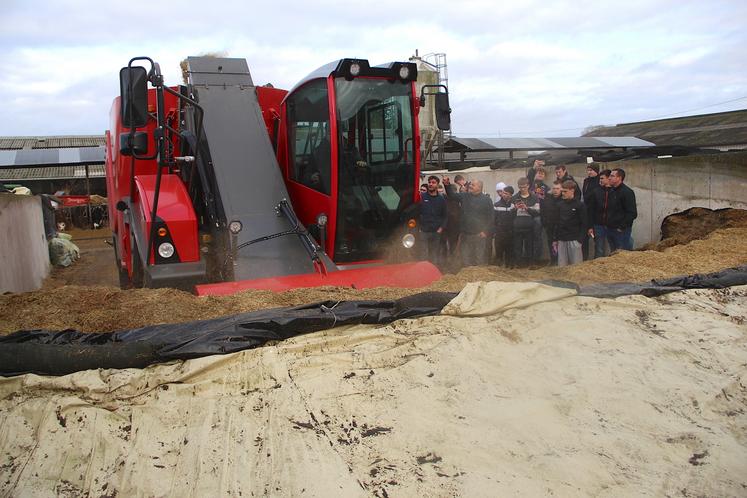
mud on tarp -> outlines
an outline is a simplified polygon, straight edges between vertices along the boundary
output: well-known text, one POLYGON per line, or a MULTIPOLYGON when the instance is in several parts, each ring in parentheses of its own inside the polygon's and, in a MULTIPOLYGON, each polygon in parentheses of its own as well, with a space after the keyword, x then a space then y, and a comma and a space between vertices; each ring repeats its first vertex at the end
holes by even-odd
POLYGON ((38 330, 17 332, 0 338, 0 375, 14 375, 26 373, 49 375, 62 375, 83 370, 99 368, 141 368, 154 363, 179 359, 190 359, 209 355, 231 353, 259 346, 271 340, 283 340, 297 335, 324 330, 343 325, 368 324, 385 324, 400 319, 436 315, 457 293, 425 292, 396 300, 382 301, 329 301, 290 308, 277 308, 234 315, 215 319, 145 327, 108 333, 83 333, 72 329, 59 332, 38 330))
POLYGON ((673 292, 689 289, 703 289, 708 288, 717 289, 740 285, 747 285, 747 265, 744 265, 706 274, 698 274, 653 280, 649 283, 639 283, 621 282, 584 285, 579 288, 579 295, 592 297, 611 298, 627 295, 640 294, 649 297, 653 297, 673 292))

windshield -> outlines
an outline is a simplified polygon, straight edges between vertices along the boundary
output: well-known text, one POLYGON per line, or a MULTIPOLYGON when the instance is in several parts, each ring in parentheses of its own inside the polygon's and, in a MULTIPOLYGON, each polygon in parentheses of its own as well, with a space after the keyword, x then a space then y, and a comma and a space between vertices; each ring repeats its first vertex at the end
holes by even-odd
POLYGON ((378 79, 359 78, 350 81, 338 77, 335 83, 339 153, 338 172, 338 209, 335 248, 335 261, 348 262, 381 258, 400 223, 400 215, 413 201, 413 187, 415 179, 414 142, 414 127, 411 109, 411 84, 378 79))

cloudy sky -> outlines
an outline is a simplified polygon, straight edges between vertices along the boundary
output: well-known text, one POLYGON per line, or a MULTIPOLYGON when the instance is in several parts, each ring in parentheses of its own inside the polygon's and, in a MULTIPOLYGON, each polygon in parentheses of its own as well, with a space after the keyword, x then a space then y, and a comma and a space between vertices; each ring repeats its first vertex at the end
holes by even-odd
POLYGON ((0 135, 101 134, 107 127, 111 101, 118 92, 118 71, 132 56, 147 55, 160 62, 167 82, 180 83, 179 61, 189 55, 216 52, 247 59, 256 84, 271 82, 277 87, 288 88, 316 67, 342 57, 367 58, 373 64, 407 59, 418 49, 421 55, 441 51, 447 56, 454 134, 462 137, 577 136, 588 126, 747 108, 747 3, 743 0, 631 0, 616 2, 601 0, 553 0, 510 2, 429 0, 425 2, 335 0, 254 2, 190 1, 168 2, 127 0, 119 2, 4 0, 0 22, 0 135))

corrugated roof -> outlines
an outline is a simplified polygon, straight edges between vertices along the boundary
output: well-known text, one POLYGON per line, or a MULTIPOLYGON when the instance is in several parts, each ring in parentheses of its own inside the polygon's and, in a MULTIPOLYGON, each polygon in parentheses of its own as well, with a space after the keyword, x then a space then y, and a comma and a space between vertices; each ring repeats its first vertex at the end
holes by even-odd
POLYGON ((0 151, 0 167, 24 166, 25 165, 32 166, 76 164, 92 164, 103 163, 105 160, 105 147, 101 146, 95 147, 71 148, 45 149, 36 149, 8 150, 0 151))
MULTIPOLYGON (((82 179, 86 178, 86 169, 85 165, 78 165, 76 166, 38 167, 29 167, 9 169, 0 169, 0 181, 5 182, 14 182, 32 180, 49 180, 72 179, 82 179)), ((105 177, 105 168, 103 164, 88 165, 88 178, 101 178, 105 177)))
POLYGON ((37 136, 0 137, 0 150, 40 149, 63 148, 96 147, 105 145, 105 135, 75 135, 73 136, 37 136))
POLYGON ((631 136, 618 136, 614 137, 576 137, 542 138, 469 138, 453 137, 446 142, 445 146, 446 150, 467 150, 478 151, 501 150, 543 150, 568 149, 630 148, 635 147, 653 147, 654 143, 631 136))
POLYGON ((687 146, 702 147, 747 144, 747 110, 726 112, 621 124, 614 126, 597 128, 584 136, 608 139, 607 135, 633 135, 652 141, 661 146, 687 146))

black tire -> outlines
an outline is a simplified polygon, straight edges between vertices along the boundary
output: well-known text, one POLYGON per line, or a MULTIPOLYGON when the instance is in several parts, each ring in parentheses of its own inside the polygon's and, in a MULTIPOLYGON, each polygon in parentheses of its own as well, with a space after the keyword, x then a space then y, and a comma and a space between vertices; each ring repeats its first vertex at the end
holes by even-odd
POLYGON ((131 283, 132 288, 142 288, 144 285, 144 272, 142 262, 139 253, 137 244, 133 235, 131 235, 131 241, 132 245, 131 252, 132 274, 131 283))
POLYGON ((124 290, 131 288, 131 282, 127 270, 122 267, 119 254, 117 247, 117 240, 116 234, 112 236, 112 244, 114 248, 115 260, 118 272, 119 284, 120 288, 124 290))

